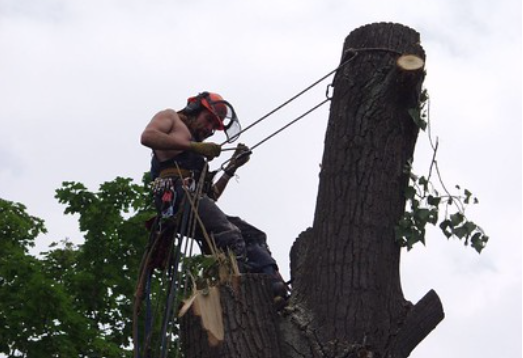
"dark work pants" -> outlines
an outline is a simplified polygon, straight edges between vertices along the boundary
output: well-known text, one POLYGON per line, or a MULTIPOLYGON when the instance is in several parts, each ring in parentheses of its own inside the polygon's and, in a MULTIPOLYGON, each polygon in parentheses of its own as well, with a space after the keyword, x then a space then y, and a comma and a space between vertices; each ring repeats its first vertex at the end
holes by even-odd
MULTIPOLYGON (((253 226, 238 217, 228 216, 219 208, 213 200, 206 196, 199 199, 198 209, 199 215, 208 234, 214 237, 217 247, 225 251, 228 249, 235 253, 239 261, 245 263, 245 269, 249 272, 261 272, 265 267, 270 266, 277 267, 276 262, 272 256, 267 245, 265 233, 253 226)), ((205 252, 206 250, 206 242, 200 230, 196 231, 196 239, 201 242, 205 252)))

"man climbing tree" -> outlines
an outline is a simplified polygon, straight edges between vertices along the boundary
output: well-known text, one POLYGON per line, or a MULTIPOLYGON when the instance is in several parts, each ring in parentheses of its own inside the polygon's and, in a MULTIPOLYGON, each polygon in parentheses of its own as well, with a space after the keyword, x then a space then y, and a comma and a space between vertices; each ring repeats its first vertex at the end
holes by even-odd
MULTIPOLYGON (((151 176, 155 181, 156 203, 161 216, 175 216, 178 212, 180 203, 187 191, 183 189, 191 181, 198 182, 201 174, 205 173, 206 159, 210 161, 221 154, 221 146, 212 142, 203 142, 217 130, 224 131, 229 142, 239 137, 240 125, 233 107, 219 95, 215 93, 204 92, 188 99, 186 107, 180 111, 166 110, 157 113, 145 129, 141 138, 142 144, 151 148, 153 152, 151 167, 151 176)), ((288 298, 286 288, 278 271, 278 267, 267 246, 265 233, 239 218, 226 215, 217 207, 216 202, 239 167, 243 166, 249 159, 250 151, 245 145, 239 144, 231 159, 227 164, 221 177, 216 183, 203 182, 205 195, 198 198, 198 214, 202 222, 196 232, 196 237, 204 247, 204 252, 209 253, 209 245, 216 245, 218 249, 225 251, 230 250, 235 254, 241 272, 265 273, 272 276, 274 295, 279 300, 288 298), (210 244, 204 239, 203 230, 211 234, 215 242, 210 244)), ((213 176, 204 180, 212 180, 213 176)))
MULTIPOLYGON (((235 274, 247 272, 267 274, 271 280, 274 304, 279 310, 285 305, 288 297, 287 287, 279 273, 278 267, 267 246, 265 233, 237 217, 231 217, 222 212, 216 203, 236 170, 249 160, 250 149, 242 144, 238 145, 231 159, 222 166, 224 173, 214 184, 214 173, 209 173, 207 163, 221 154, 221 145, 211 142, 203 142, 217 130, 224 131, 229 143, 239 138, 241 128, 233 106, 216 93, 203 92, 188 99, 186 107, 179 111, 169 109, 161 111, 154 116, 143 132, 141 138, 142 144, 152 149, 151 176, 153 180, 155 202, 158 213, 151 225, 151 241, 143 260, 137 287, 134 314, 135 327, 134 332, 135 357, 148 356, 155 345, 159 346, 160 356, 165 358, 169 350, 171 333, 176 327, 171 318, 171 312, 178 313, 181 286, 185 297, 190 289, 188 283, 181 284, 181 275, 187 274, 186 269, 178 266, 182 260, 181 249, 183 239, 196 240, 204 252, 219 261, 221 252, 235 256, 230 265, 235 274), (138 319, 141 301, 145 298, 147 303, 153 295, 150 288, 155 268, 165 271, 170 276, 159 338, 159 343, 152 342, 154 326, 152 322, 150 304, 148 303, 143 338, 139 338, 138 319), (145 342, 142 349, 139 341, 145 342)), ((219 332, 216 339, 222 339, 219 332)))

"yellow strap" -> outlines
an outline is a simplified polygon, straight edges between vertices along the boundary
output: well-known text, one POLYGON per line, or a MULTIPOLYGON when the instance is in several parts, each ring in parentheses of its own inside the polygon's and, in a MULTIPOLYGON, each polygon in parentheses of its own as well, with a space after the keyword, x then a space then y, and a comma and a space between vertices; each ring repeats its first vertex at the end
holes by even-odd
POLYGON ((187 178, 192 176, 192 171, 185 169, 171 167, 173 168, 167 168, 160 171, 159 177, 163 179, 163 178, 172 177, 176 176, 177 177, 187 178))

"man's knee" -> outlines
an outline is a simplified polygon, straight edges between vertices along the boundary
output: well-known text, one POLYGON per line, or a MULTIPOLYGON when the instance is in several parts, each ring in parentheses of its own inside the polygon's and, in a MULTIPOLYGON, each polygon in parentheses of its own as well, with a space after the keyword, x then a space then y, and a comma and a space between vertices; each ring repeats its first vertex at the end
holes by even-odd
POLYGON ((246 250, 246 246, 240 231, 237 227, 231 224, 228 229, 220 232, 212 232, 215 242, 217 247, 225 251, 228 249, 235 253, 237 257, 245 258, 247 255, 246 250))
POLYGON ((248 243, 246 247, 246 251, 249 265, 251 272, 261 272, 264 267, 271 266, 277 266, 276 262, 272 256, 266 245, 262 245, 255 243, 248 243))

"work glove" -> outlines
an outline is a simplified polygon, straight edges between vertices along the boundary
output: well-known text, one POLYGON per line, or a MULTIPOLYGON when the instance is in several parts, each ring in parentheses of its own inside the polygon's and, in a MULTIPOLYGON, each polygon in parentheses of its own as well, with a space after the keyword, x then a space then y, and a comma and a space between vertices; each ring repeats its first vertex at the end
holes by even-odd
POLYGON ((221 146, 218 144, 210 142, 191 142, 190 146, 190 150, 193 152, 204 156, 210 161, 221 154, 221 146))
POLYGON ((251 152, 249 148, 243 143, 238 144, 234 153, 232 156, 230 161, 226 167, 225 172, 229 175, 234 175, 236 170, 248 162, 250 158, 251 152))

